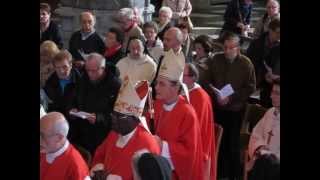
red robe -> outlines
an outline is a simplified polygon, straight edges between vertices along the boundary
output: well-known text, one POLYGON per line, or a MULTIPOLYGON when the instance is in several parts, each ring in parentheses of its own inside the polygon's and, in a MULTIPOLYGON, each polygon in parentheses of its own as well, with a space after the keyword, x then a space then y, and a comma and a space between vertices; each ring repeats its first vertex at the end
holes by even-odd
POLYGON ((74 145, 69 144, 69 145, 65 152, 54 160, 52 164, 49 164, 46 159, 46 155, 43 153, 40 154, 40 180, 84 180, 86 176, 89 176, 89 170, 86 163, 85 162, 80 154, 73 146, 74 145))
POLYGON ((199 122, 201 129, 201 134, 204 156, 204 160, 206 161, 210 159, 211 163, 210 168, 210 180, 215 180, 216 178, 216 161, 215 152, 216 152, 214 140, 215 140, 214 125, 213 107, 212 105, 210 96, 200 87, 198 87, 193 89, 189 92, 190 102, 191 104, 194 108, 197 114, 199 122))
POLYGON ((171 159, 175 168, 173 172, 173 179, 180 180, 203 180, 203 171, 202 160, 203 156, 199 126, 197 116, 195 111, 193 107, 185 101, 185 99, 180 95, 177 103, 172 110, 168 112, 163 109, 163 102, 156 99, 154 109, 155 107, 154 121, 156 133, 161 139, 168 142, 171 159))
POLYGON ((94 156, 93 163, 93 168, 96 164, 100 163, 104 164, 105 169, 108 173, 117 175, 121 176, 123 180, 133 180, 133 176, 131 164, 133 154, 137 151, 141 149, 148 149, 151 153, 160 154, 160 148, 157 142, 153 136, 140 125, 137 128, 135 133, 124 147, 125 148, 120 148, 116 147, 116 143, 118 139, 119 134, 114 131, 111 131, 107 138, 104 141, 97 149, 94 156))

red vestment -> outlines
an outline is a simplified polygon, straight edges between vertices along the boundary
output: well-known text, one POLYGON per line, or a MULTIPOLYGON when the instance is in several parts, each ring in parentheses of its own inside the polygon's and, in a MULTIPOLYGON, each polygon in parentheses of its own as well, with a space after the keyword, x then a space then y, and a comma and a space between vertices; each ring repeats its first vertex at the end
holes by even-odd
POLYGON ((197 114, 200 126, 201 131, 200 129, 201 134, 203 150, 204 154, 204 160, 209 160, 209 158, 211 162, 210 169, 210 180, 215 180, 216 178, 216 156, 215 152, 216 152, 214 140, 215 140, 214 125, 213 107, 212 105, 210 96, 200 87, 198 87, 193 89, 189 92, 190 102, 191 104, 194 108, 197 114))
POLYGON ((97 149, 94 156, 93 163, 93 168, 96 164, 100 163, 104 164, 104 168, 108 173, 116 175, 121 176, 123 180, 133 180, 133 176, 131 164, 132 158, 135 152, 141 149, 148 149, 151 153, 160 154, 160 147, 155 139, 145 128, 138 124, 136 131, 126 145, 122 148, 116 147, 116 143, 120 135, 114 131, 111 131, 108 136, 104 141, 97 149))
POLYGON ((73 146, 74 145, 69 144, 69 145, 65 152, 59 156, 55 158, 53 162, 49 164, 46 159, 46 154, 42 153, 40 155, 40 180, 84 180, 86 176, 89 176, 89 170, 86 163, 85 162, 80 154, 73 146))
POLYGON ((165 111, 163 107, 163 102, 156 99, 154 109, 155 107, 154 121, 156 133, 161 139, 168 142, 171 159, 175 168, 173 172, 173 179, 184 180, 203 180, 203 167, 202 163, 203 155, 201 141, 201 137, 200 133, 199 124, 196 113, 193 107, 185 101, 185 99, 181 96, 179 96, 177 103, 171 111, 165 111))

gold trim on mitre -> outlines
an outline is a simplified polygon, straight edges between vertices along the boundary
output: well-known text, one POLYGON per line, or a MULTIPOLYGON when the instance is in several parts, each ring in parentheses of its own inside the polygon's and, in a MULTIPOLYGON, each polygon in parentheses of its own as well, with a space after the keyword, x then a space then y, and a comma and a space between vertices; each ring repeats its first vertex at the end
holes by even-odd
POLYGON ((116 101, 114 107, 114 111, 128 115, 132 115, 138 117, 142 115, 147 97, 148 93, 147 91, 146 95, 141 99, 138 94, 135 87, 137 87, 142 83, 147 83, 146 81, 142 81, 138 82, 134 87, 128 76, 125 76, 116 101))

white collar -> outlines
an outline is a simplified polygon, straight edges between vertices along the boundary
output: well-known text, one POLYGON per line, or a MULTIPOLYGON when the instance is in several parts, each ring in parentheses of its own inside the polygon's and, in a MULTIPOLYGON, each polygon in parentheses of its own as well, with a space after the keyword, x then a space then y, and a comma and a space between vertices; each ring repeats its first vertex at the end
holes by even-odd
POLYGON ((201 86, 197 83, 195 81, 194 86, 194 87, 190 89, 189 88, 189 92, 190 92, 196 89, 201 88, 201 86))
POLYGON ((123 136, 119 134, 119 135, 118 139, 116 143, 116 147, 121 148, 123 148, 125 145, 126 147, 126 145, 132 137, 136 131, 137 127, 133 130, 133 131, 128 134, 124 136, 123 136))
POLYGON ((56 158, 61 155, 66 151, 69 146, 69 144, 70 144, 68 140, 66 140, 65 144, 57 151, 53 153, 47 153, 46 156, 46 161, 50 164, 52 164, 55 159, 56 158))
POLYGON ((177 104, 178 100, 177 101, 169 105, 163 104, 163 109, 164 107, 165 111, 172 111, 172 110, 175 106, 177 104))

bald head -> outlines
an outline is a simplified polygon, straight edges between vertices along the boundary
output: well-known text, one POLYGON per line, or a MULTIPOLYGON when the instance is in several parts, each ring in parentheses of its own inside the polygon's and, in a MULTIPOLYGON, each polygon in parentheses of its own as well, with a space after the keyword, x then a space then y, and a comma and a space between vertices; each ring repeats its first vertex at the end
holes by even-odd
POLYGON ((40 129, 41 129, 46 132, 52 134, 59 134, 65 137, 67 137, 67 136, 69 129, 69 125, 64 116, 64 115, 58 112, 50 112, 42 117, 40 120, 40 129))
POLYGON ((95 23, 95 19, 94 15, 90 12, 86 11, 87 12, 82 12, 80 15, 80 21, 83 33, 84 32, 92 32, 94 28, 95 23))
POLYGON ((164 37, 164 47, 165 51, 172 49, 175 51, 176 51, 180 48, 182 43, 183 43, 183 35, 180 29, 175 27, 171 27, 165 32, 164 37))

